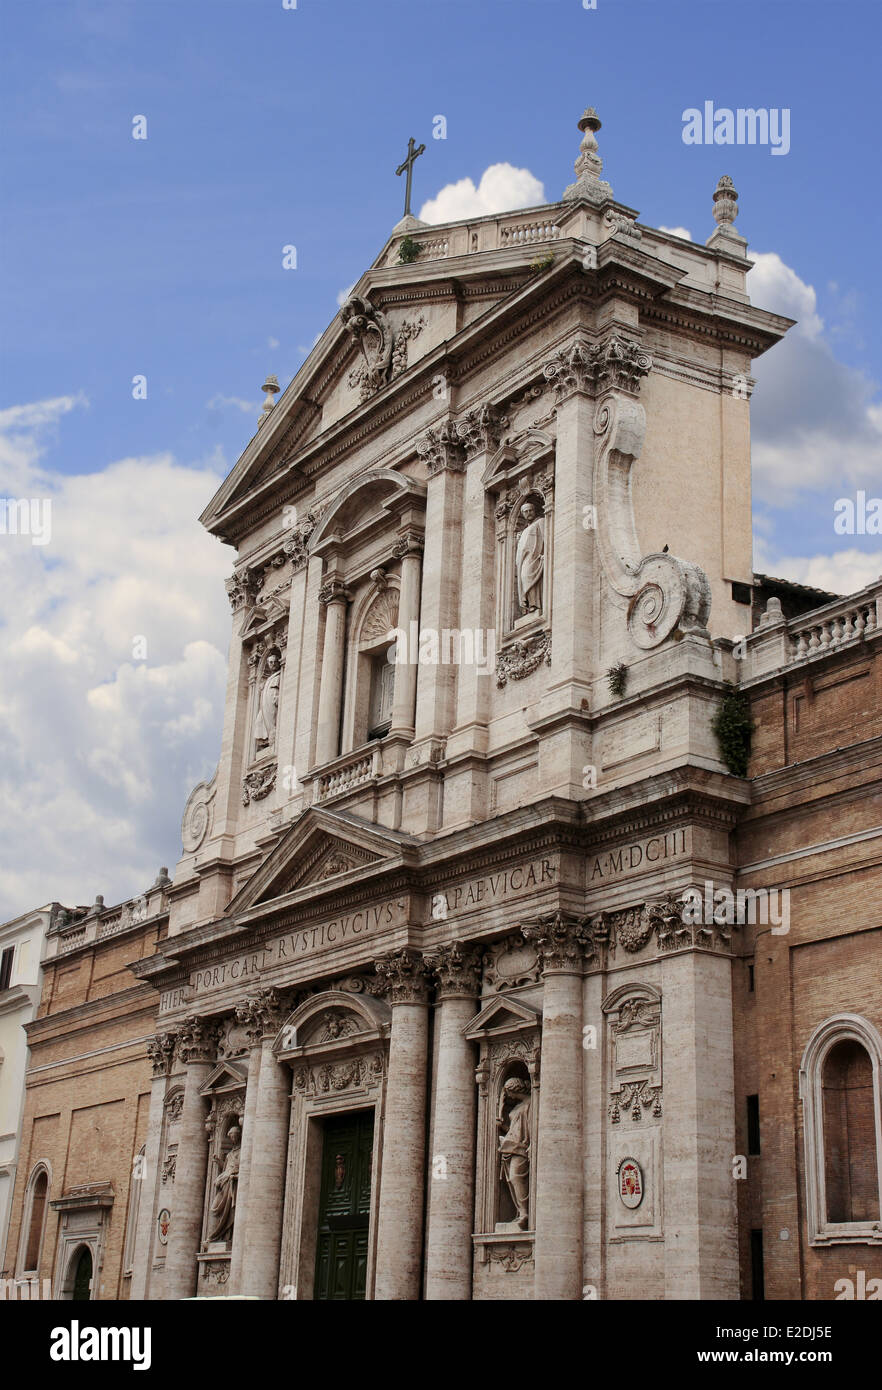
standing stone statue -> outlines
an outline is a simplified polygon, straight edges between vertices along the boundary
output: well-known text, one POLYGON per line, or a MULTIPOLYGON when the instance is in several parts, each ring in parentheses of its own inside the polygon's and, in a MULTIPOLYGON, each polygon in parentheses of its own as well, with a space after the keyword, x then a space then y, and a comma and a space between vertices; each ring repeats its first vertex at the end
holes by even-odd
POLYGON ((528 1081, 516 1076, 508 1079, 503 1086, 497 1127, 501 1132, 499 1137, 500 1175, 506 1183, 516 1212, 515 1222, 496 1222, 496 1230, 527 1230, 529 1221, 530 1159, 530 1090, 528 1081), (511 1103, 506 1122, 505 1109, 507 1101, 511 1103))
POLYGON ((273 749, 275 741, 281 669, 279 654, 272 649, 267 656, 265 666, 265 678, 258 698, 255 725, 255 750, 273 749))
POLYGON ((214 1194, 210 1209, 212 1221, 209 1237, 210 1241, 227 1240, 232 1232, 235 1214, 240 1158, 241 1129, 235 1125, 229 1129, 228 1137, 233 1143, 227 1154, 223 1168, 215 1179, 214 1194))
POLYGON ((518 538, 516 553, 516 567, 518 600, 522 614, 541 610, 545 542, 543 517, 537 514, 535 506, 530 502, 525 502, 519 510, 526 523, 518 538))

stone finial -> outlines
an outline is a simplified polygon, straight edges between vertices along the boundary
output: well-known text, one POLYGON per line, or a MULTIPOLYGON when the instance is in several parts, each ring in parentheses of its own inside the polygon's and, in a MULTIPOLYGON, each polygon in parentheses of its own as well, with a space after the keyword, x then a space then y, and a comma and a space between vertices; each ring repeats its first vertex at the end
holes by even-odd
POLYGON ((275 403, 275 397, 280 391, 278 380, 275 375, 268 375, 261 388, 265 395, 264 403, 258 421, 259 426, 263 424, 266 418, 271 411, 275 403))
POLYGON ((579 155, 574 164, 577 180, 564 191, 563 200, 584 199, 596 206, 613 199, 613 188, 600 178, 603 162, 599 155, 596 134, 602 124, 594 107, 588 107, 578 122, 578 128, 583 132, 579 155))
POLYGON ((738 213, 737 193, 732 178, 724 174, 719 180, 713 195, 713 216, 719 227, 732 226, 738 213))

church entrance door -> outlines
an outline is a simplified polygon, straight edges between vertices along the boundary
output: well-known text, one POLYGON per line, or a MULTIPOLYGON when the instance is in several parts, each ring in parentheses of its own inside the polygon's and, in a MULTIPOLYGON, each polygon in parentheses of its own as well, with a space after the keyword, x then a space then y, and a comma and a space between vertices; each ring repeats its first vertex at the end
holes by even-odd
POLYGON ((368 1249, 374 1114, 372 1109, 327 1118, 324 1123, 315 1287, 316 1300, 363 1300, 365 1296, 368 1249))

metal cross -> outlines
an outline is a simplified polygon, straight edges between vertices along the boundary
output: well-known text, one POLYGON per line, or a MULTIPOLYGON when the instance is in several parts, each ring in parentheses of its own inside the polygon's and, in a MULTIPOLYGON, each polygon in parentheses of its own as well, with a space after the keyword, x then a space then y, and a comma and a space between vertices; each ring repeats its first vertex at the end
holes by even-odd
POLYGON ((415 140, 412 136, 409 140, 408 156, 397 169, 395 173, 399 176, 406 171, 407 175, 404 215, 405 217, 411 214, 411 198, 413 166, 416 158, 426 151, 424 143, 415 149, 415 140))

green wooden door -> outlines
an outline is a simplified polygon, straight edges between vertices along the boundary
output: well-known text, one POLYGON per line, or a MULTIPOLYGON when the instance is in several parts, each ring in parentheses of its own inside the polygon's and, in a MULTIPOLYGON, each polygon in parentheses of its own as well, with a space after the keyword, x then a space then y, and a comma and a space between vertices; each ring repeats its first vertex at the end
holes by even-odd
POLYGON ((324 1130, 315 1287, 316 1300, 361 1300, 365 1298, 368 1248, 373 1132, 373 1110, 329 1118, 325 1121, 324 1130))

